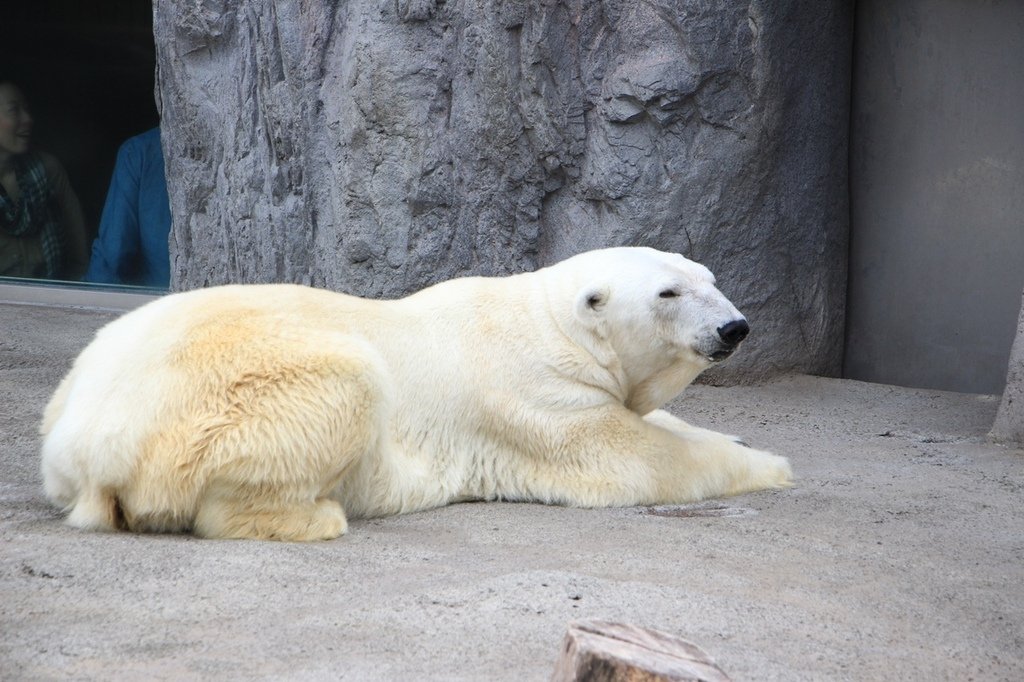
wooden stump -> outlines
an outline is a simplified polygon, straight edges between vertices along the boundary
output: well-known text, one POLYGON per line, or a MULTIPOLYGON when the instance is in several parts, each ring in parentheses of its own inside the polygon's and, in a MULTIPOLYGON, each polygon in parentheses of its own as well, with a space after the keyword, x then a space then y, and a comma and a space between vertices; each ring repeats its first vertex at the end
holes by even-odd
POLYGON ((666 633, 625 624, 594 620, 570 622, 552 678, 552 682, 667 682, 686 681, 729 682, 729 678, 701 648, 681 638, 666 633))

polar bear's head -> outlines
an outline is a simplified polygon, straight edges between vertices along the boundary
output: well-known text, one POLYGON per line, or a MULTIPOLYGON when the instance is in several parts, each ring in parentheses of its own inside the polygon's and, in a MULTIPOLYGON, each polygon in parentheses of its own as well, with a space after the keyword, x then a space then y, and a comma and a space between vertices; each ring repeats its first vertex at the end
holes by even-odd
POLYGON ((597 346, 607 350, 626 382, 627 406, 642 414, 660 406, 682 391, 703 369, 730 356, 749 333, 748 321, 715 286, 715 278, 707 268, 680 255, 644 248, 616 248, 589 252, 570 259, 576 285, 574 308, 576 320, 597 346))

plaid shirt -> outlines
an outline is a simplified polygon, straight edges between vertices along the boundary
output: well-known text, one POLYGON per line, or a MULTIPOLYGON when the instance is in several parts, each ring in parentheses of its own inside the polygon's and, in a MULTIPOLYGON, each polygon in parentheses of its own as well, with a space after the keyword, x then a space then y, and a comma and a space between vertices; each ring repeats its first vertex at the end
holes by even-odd
POLYGON ((14 202, 0 184, 0 230, 13 237, 39 237, 46 265, 45 278, 55 278, 61 269, 64 249, 59 223, 54 208, 54 186, 47 174, 42 159, 38 154, 28 153, 16 157, 16 175, 21 194, 20 201, 14 202))

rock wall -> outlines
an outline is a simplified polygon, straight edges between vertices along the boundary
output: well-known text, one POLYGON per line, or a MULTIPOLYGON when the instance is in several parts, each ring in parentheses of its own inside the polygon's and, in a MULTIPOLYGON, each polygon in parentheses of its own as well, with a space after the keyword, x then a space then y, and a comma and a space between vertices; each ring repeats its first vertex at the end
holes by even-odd
POLYGON ((158 86, 174 226, 171 241, 173 285, 179 290, 227 282, 296 281, 369 296, 394 297, 445 278, 469 274, 502 274, 540 267, 583 249, 626 244, 676 250, 713 268, 723 291, 749 316, 754 331, 745 349, 711 380, 755 379, 784 370, 836 375, 841 367, 848 225, 846 146, 852 18, 850 3, 837 0, 713 3, 696 0, 351 0, 347 2, 275 0, 155 0, 158 86))
POLYGON ((1024 443, 1024 301, 1022 303, 1016 335, 1011 351, 1004 393, 990 436, 997 441, 1024 443))

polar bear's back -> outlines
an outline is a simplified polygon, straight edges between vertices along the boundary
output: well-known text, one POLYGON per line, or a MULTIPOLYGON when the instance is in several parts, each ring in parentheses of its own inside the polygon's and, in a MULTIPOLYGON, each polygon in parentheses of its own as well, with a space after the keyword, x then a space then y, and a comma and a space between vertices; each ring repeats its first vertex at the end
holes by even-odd
MULTIPOLYGON (((375 302, 291 285, 221 287, 168 296, 133 311, 103 327, 75 363, 46 408, 43 423, 42 473, 48 497, 72 511, 69 521, 76 526, 102 528, 114 524, 111 496, 103 492, 123 489, 137 474, 148 448, 178 449, 193 435, 181 432, 183 424, 202 429, 188 415, 209 412, 210 404, 227 396, 247 400, 243 394, 258 396, 261 385, 271 385, 276 380, 273 375, 349 371, 352 375, 373 376, 380 373, 372 350, 356 336, 345 335, 346 319, 373 319, 375 302), (354 358, 359 367, 347 367, 346 358, 354 358)), ((188 507, 187 500, 167 506, 188 507)))

